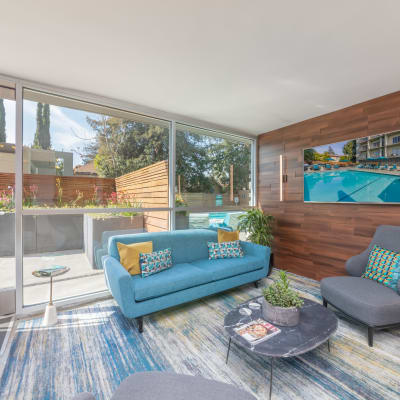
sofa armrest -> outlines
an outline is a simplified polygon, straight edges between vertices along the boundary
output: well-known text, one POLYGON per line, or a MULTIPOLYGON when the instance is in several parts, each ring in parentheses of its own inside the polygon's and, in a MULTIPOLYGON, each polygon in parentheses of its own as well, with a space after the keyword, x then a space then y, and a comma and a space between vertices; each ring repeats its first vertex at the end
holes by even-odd
POLYGON ((347 260, 346 265, 346 270, 349 275, 354 276, 360 277, 364 272, 366 268, 368 261, 370 251, 371 250, 367 249, 366 250, 361 253, 361 254, 354 256, 347 260))
POLYGON ((250 242, 240 241, 240 244, 246 256, 247 255, 251 255, 259 257, 262 257, 265 263, 265 267, 267 268, 269 267, 269 263, 271 251, 270 247, 265 246, 257 244, 250 242))
POLYGON ((103 266, 105 273, 106 277, 107 285, 113 296, 119 305, 123 313, 127 314, 129 309, 134 301, 134 292, 132 284, 132 280, 131 276, 125 268, 114 258, 108 255, 102 257, 103 266))

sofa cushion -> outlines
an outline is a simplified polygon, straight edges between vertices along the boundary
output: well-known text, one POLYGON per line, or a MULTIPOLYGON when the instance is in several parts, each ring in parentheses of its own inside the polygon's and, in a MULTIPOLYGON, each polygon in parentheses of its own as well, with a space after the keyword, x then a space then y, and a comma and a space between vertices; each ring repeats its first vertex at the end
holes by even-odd
POLYGON ((248 255, 240 258, 233 258, 213 260, 202 260, 194 261, 192 264, 198 267, 212 276, 212 280, 215 281, 223 279, 242 274, 253 271, 263 268, 264 262, 262 258, 248 255))
POLYGON ((356 277, 341 276, 325 278, 321 280, 321 294, 329 303, 353 317, 371 326, 380 326, 392 324, 400 322, 400 298, 399 294, 391 289, 372 280, 356 277))
POLYGON ((134 290, 135 301, 142 301, 172 293, 210 282, 212 279, 211 274, 191 264, 185 263, 175 265, 171 268, 150 276, 143 278, 138 275, 132 277, 132 283, 134 290))

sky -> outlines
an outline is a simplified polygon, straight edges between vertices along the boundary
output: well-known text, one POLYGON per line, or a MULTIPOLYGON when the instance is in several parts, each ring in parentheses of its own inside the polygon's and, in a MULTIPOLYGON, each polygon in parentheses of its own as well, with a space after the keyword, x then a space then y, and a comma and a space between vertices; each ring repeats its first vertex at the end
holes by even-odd
MULTIPOLYGON (((86 121, 86 116, 93 118, 99 118, 98 114, 50 105, 50 130, 52 149, 59 151, 69 151, 73 152, 73 160, 74 166, 82 164, 82 160, 79 154, 79 149, 95 138, 95 134, 86 121)), ((33 144, 36 127, 36 113, 37 103, 29 100, 24 100, 23 137, 23 145, 30 146, 33 144)), ((15 101, 8 100, 4 100, 4 104, 6 113, 6 134, 8 143, 15 143, 15 101)))
POLYGON ((344 155, 343 150, 343 146, 349 141, 341 141, 343 142, 338 142, 331 144, 314 147, 313 147, 318 153, 322 153, 329 150, 327 149, 330 147, 332 147, 336 155, 340 155, 340 156, 344 155))

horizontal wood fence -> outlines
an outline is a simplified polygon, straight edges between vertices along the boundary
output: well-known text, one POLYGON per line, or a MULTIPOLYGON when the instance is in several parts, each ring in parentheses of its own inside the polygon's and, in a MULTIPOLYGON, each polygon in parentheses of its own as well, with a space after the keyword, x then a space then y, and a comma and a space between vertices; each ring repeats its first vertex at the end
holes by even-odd
MULTIPOLYGON (((168 207, 168 200, 169 196, 168 189, 168 182, 169 178, 167 161, 161 161, 151 165, 124 175, 115 179, 116 189, 119 197, 127 197, 131 201, 137 202, 139 206, 144 208, 157 207, 168 207)), ((163 231, 168 230, 168 211, 156 212, 148 212, 144 213, 144 226, 146 230, 150 232, 155 231, 163 231)))
MULTIPOLYGON (((115 191, 115 183, 113 178, 81 177, 60 177, 48 175, 24 174, 23 178, 24 194, 24 201, 31 199, 36 203, 44 205, 45 204, 51 206, 57 204, 59 198, 63 204, 68 203, 78 200, 78 205, 82 205, 86 202, 97 198, 98 201, 103 202, 115 191)), ((5 191, 10 192, 15 185, 15 173, 0 173, 0 191, 5 191)))

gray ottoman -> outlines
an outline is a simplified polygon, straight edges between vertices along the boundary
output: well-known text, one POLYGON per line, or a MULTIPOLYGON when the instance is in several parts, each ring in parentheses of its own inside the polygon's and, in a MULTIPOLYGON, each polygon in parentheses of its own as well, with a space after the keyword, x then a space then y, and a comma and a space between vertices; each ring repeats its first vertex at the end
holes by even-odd
MULTIPOLYGON (((136 373, 130 376, 123 381, 112 397, 112 400, 212 400, 257 400, 254 396, 243 390, 231 385, 207 379, 197 376, 191 376, 157 371, 136 373)), ((87 393, 81 393, 72 400, 95 400, 95 397, 87 393)))

